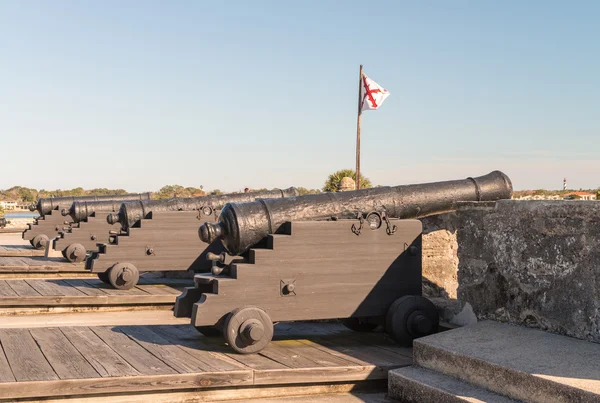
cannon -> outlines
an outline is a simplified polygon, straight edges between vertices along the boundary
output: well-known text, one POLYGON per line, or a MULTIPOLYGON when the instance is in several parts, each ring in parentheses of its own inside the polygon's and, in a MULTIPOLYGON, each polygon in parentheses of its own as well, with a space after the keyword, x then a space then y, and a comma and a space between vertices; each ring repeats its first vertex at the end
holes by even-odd
POLYGON ((58 232, 68 227, 72 221, 63 217, 60 213, 60 209, 69 207, 73 202, 80 201, 124 200, 129 200, 146 199, 151 196, 148 192, 143 194, 136 194, 97 196, 66 197, 48 198, 39 199, 36 205, 29 206, 31 211, 37 211, 39 215, 33 224, 28 224, 28 228, 23 233, 22 238, 29 241, 35 249, 41 249, 45 247, 49 240, 57 236, 58 232))
POLYGON ((205 215, 209 216, 213 214, 214 206, 222 206, 230 202, 236 202, 240 203, 252 201, 258 198, 282 198, 286 197, 297 196, 299 192, 293 187, 286 189, 278 189, 255 192, 212 195, 190 198, 177 198, 158 200, 142 201, 138 201, 130 203, 123 203, 117 213, 109 214, 107 218, 108 223, 112 225, 120 222, 123 231, 138 224, 142 218, 147 218, 153 213, 164 211, 202 211, 205 215))
POLYGON ((0 228, 5 228, 6 226, 6 225, 10 224, 10 221, 7 221, 6 218, 2 217, 1 219, 0 217, 0 228))
POLYGON ((246 203, 229 203, 222 209, 218 222, 202 224, 198 236, 213 248, 219 244, 226 252, 207 255, 213 265, 211 273, 199 273, 194 276, 194 287, 189 287, 177 298, 174 313, 178 317, 190 317, 192 325, 204 334, 222 334, 231 348, 239 353, 246 354, 259 352, 269 343, 273 334, 273 323, 302 320, 340 319, 350 328, 359 331, 370 331, 381 325, 397 343, 410 345, 414 339, 436 332, 439 324, 438 309, 422 295, 422 226, 418 217, 452 211, 456 202, 498 200, 512 197, 512 185, 510 179, 498 170, 484 176, 461 180, 310 195, 274 200, 258 200, 246 203))
MULTIPOLYGON (((117 233, 120 229, 120 225, 111 225, 107 223, 106 218, 107 214, 118 211, 121 205, 125 200, 114 200, 91 201, 79 201, 73 202, 69 208, 62 208, 61 215, 68 218, 71 224, 63 228, 52 241, 52 248, 61 252, 64 258, 71 262, 82 262, 86 257, 88 252, 97 251, 97 243, 108 242, 111 234, 117 233)), ((142 194, 140 200, 146 201, 150 199, 150 193, 142 194)))
POLYGON ((210 271, 212 265, 206 258, 207 253, 224 253, 223 249, 219 244, 212 247, 203 246, 197 235, 198 227, 203 221, 217 221, 221 209, 227 202, 250 201, 260 198, 281 198, 299 195, 295 187, 290 189, 202 196, 203 197, 128 202, 121 205, 118 212, 109 214, 106 219, 109 224, 120 228, 111 232, 108 242, 98 245, 98 250, 91 253, 85 263, 86 269, 97 274, 100 279, 118 289, 130 289, 138 283, 140 273, 156 271, 189 271, 193 272, 210 271))

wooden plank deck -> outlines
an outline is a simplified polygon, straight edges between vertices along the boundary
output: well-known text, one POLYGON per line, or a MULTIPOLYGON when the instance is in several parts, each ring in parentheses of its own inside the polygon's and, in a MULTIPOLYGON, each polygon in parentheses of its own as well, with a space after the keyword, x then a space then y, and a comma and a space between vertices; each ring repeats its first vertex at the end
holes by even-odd
MULTIPOLYGON (((147 278, 142 277, 139 284, 130 290, 117 290, 97 279, 79 279, 75 278, 55 279, 28 279, 0 280, 0 314, 11 314, 20 308, 47 307, 62 307, 64 312, 71 308, 77 311, 81 311, 83 307, 93 307, 98 310, 103 307, 137 306, 141 309, 145 309, 150 305, 171 308, 175 302, 176 297, 181 294, 184 287, 193 285, 191 280, 181 279, 169 279, 147 278)), ((35 309, 30 309, 28 313, 36 313, 35 309)))
POLYGON ((229 390, 234 393, 244 390, 244 397, 249 396, 249 388, 259 393, 266 388, 288 389, 311 385, 326 385, 348 383, 359 384, 376 380, 385 380, 389 369, 409 365, 412 361, 412 350, 397 345, 381 333, 372 334, 354 333, 337 324, 321 323, 284 323, 276 326, 274 341, 259 354, 241 355, 234 352, 219 339, 205 338, 189 325, 73 326, 46 328, 0 328, 0 400, 51 398, 63 399, 76 397, 80 399, 102 395, 99 401, 110 401, 111 395, 116 395, 124 401, 127 396, 138 396, 144 392, 150 401, 153 393, 214 392, 229 390))
POLYGON ((87 273, 83 263, 72 263, 68 262, 63 258, 45 257, 31 256, 33 257, 21 256, 17 256, 15 257, 0 257, 0 274, 29 273, 87 273))
POLYGON ((0 257, 26 257, 39 256, 37 257, 45 256, 45 250, 41 250, 35 249, 29 245, 0 245, 0 257))
POLYGON ((0 228, 0 234, 20 234, 28 228, 26 227, 12 227, 8 228, 0 228))

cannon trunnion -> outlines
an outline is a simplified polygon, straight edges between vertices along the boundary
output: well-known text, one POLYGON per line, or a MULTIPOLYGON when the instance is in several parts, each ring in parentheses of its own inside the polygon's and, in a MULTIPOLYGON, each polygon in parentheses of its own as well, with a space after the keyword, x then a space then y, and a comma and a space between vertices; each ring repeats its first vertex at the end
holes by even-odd
POLYGON ((265 347, 272 338, 274 322, 342 318, 349 328, 361 331, 370 330, 381 324, 394 339, 403 344, 410 344, 414 338, 437 332, 439 315, 432 303, 421 296, 422 276, 422 226, 419 220, 393 220, 382 225, 365 225, 358 231, 361 221, 353 220, 286 222, 279 233, 267 235, 263 240, 227 264, 218 263, 226 254, 211 255, 214 265, 212 273, 194 275, 195 287, 187 288, 177 300, 175 307, 175 317, 191 317, 191 324, 206 335, 221 330, 230 347, 241 353, 255 353, 265 347))

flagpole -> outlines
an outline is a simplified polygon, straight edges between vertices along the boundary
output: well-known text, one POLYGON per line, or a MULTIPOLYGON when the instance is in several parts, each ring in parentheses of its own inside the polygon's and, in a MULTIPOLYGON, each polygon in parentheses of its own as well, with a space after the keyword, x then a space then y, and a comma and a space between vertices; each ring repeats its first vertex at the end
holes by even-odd
POLYGON ((358 99, 358 103, 357 126, 356 149, 356 178, 355 189, 360 190, 360 144, 361 122, 361 94, 362 82, 363 70, 363 66, 361 63, 360 68, 359 80, 358 99))

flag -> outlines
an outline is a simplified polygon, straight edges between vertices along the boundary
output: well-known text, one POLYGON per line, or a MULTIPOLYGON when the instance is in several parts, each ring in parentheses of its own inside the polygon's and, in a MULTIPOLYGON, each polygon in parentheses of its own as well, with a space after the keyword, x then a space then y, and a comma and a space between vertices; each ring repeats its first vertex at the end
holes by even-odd
POLYGON ((364 110, 374 110, 379 108, 384 101, 390 94, 390 93, 364 74, 362 75, 361 96, 361 112, 364 110))

